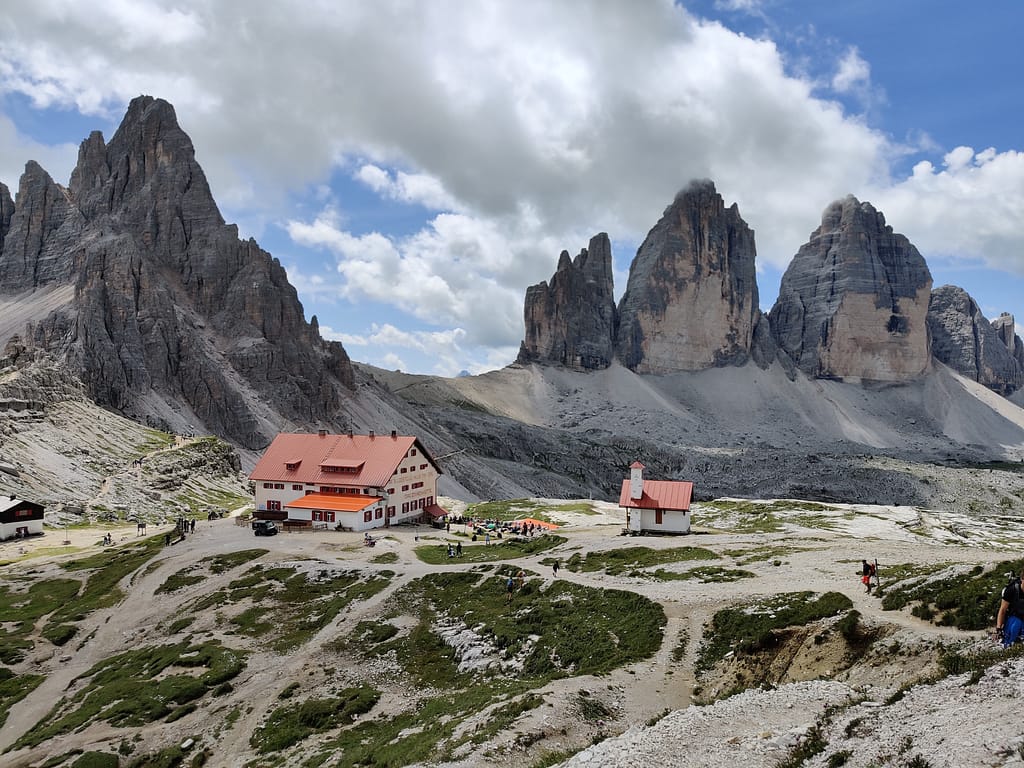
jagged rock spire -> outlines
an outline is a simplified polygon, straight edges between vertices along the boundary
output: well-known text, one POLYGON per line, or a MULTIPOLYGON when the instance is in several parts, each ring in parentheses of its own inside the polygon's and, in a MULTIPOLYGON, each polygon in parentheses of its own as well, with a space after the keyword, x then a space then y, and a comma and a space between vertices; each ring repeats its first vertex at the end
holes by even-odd
POLYGON ((526 331, 517 362, 523 363, 538 362, 553 363, 576 369, 587 370, 606 368, 612 361, 616 314, 613 293, 612 258, 610 242, 606 233, 600 233, 591 239, 588 247, 571 260, 567 251, 562 251, 557 269, 550 282, 542 282, 527 288, 524 313, 526 331))

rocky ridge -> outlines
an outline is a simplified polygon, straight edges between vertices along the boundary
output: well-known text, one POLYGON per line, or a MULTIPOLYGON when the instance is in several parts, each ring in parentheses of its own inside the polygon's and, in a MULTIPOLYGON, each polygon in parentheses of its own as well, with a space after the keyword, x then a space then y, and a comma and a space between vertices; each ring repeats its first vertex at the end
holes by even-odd
POLYGON ((976 302, 962 288, 947 285, 935 289, 931 295, 927 318, 934 357, 962 374, 1003 395, 1007 395, 1019 389, 1024 378, 1024 371, 1014 358, 1013 350, 1018 346, 1019 339, 1013 332, 1014 325, 1012 317, 1004 315, 999 326, 989 322, 982 314, 976 302))
MULTIPOLYGON (((0 251, 0 294, 16 296, 62 285, 74 286, 73 297, 58 309, 20 328, 17 343, 44 349, 67 361, 96 401, 138 419, 153 418, 177 429, 198 419, 210 430, 251 449, 265 445, 285 420, 331 423, 354 384, 349 358, 340 344, 320 338, 315 319, 308 323, 282 266, 253 241, 239 241, 236 227, 224 224, 186 134, 179 128, 173 108, 162 99, 134 98, 119 129, 107 145, 98 131, 83 142, 68 190, 61 189, 35 162, 27 164, 0 251), (276 416, 250 404, 256 399, 273 404, 276 416)), ((0 202, 0 222, 8 203, 0 202)))

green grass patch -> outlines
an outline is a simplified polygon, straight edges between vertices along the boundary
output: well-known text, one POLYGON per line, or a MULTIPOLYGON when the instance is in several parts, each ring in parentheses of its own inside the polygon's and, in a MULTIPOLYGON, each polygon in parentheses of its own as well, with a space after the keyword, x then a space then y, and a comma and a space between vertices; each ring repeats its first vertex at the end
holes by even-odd
POLYGON ((491 545, 481 544, 463 546, 463 556, 454 558, 447 558, 447 543, 438 545, 424 545, 416 547, 414 551, 417 557, 425 563, 437 565, 454 562, 466 562, 473 563, 512 559, 535 555, 554 548, 566 542, 565 537, 548 534, 544 534, 524 541, 519 539, 505 538, 497 541, 493 536, 491 545))
POLYGON ((800 626, 847 611, 853 607, 849 597, 836 592, 830 592, 820 595, 806 591, 778 595, 743 608, 728 608, 716 612, 699 650, 695 666, 698 672, 708 671, 731 650, 751 653, 774 644, 773 632, 789 627, 800 626))
POLYGON ((26 696, 46 679, 44 675, 25 674, 19 675, 5 667, 0 667, 0 727, 6 720, 11 707, 26 696))
POLYGON ((116 727, 137 727, 168 718, 179 708, 194 702, 216 687, 235 677, 245 667, 245 653, 226 648, 214 641, 192 646, 186 641, 176 644, 144 648, 119 654, 104 660, 76 679, 84 683, 74 695, 61 699, 45 717, 15 743, 14 748, 34 747, 55 736, 84 728, 93 722, 104 721, 116 727), (206 670, 194 675, 196 669, 206 670))
POLYGON ((993 626, 1000 602, 1000 595, 1007 582, 1006 572, 1019 573, 1024 560, 1002 561, 988 570, 979 565, 968 568, 959 565, 922 568, 909 565, 879 567, 883 594, 881 607, 885 610, 897 610, 910 606, 913 615, 942 626, 953 626, 966 631, 980 630, 993 626))
POLYGON ((119 768, 120 760, 116 754, 95 751, 83 752, 71 765, 70 768, 119 768))
POLYGON ((283 653, 293 650, 329 624, 354 601, 367 599, 385 588, 394 574, 390 570, 368 575, 355 570, 338 572, 327 568, 307 574, 292 567, 267 568, 257 565, 222 589, 197 600, 193 610, 200 611, 217 605, 224 606, 248 603, 245 607, 229 619, 236 633, 263 639, 274 650, 283 653))
POLYGON ((370 562, 376 564, 392 564, 398 562, 400 556, 395 552, 386 552, 371 558, 370 562))
MULTIPOLYGON (((778 500, 766 502, 741 499, 719 499, 709 502, 703 502, 696 506, 693 513, 694 519, 713 528, 740 533, 775 533, 783 531, 784 522, 781 518, 792 512, 825 513, 835 508, 818 503, 793 500, 778 500)), ((815 518, 799 517, 800 524, 811 523, 823 528, 823 521, 827 521, 826 517, 815 518)))
POLYGON ((589 553, 585 555, 578 552, 573 554, 564 564, 567 569, 576 572, 587 572, 604 571, 610 575, 630 574, 642 568, 668 563, 698 560, 711 560, 718 559, 717 555, 709 550, 698 547, 679 547, 664 549, 657 549, 635 546, 589 553))
MULTIPOLYGON (((43 617, 58 611, 75 601, 76 596, 82 588, 82 582, 75 579, 49 579, 30 584, 26 590, 18 590, 10 583, 0 584, 0 615, 8 628, 0 627, 0 663, 14 664, 24 659, 26 653, 32 649, 34 644, 32 638, 37 622, 43 617)), ((59 638, 67 631, 55 629, 61 622, 54 622, 48 633, 44 630, 44 636, 59 638)))
POLYGON ((297 705, 289 704, 273 711, 264 725, 255 731, 250 740, 250 745, 262 754, 284 750, 313 734, 350 724, 360 715, 370 711, 379 699, 381 693, 371 687, 345 688, 337 697, 325 699, 309 699, 297 705))
POLYGON ((660 568, 652 572, 646 572, 638 574, 660 581, 697 581, 701 583, 725 583, 734 582, 746 578, 754 578, 755 574, 749 571, 716 566, 704 566, 681 572, 671 572, 660 568))
POLYGON ((557 511, 557 507, 546 505, 531 499, 516 499, 514 500, 502 500, 482 502, 468 505, 464 516, 478 519, 508 522, 523 518, 531 518, 546 522, 552 522, 546 512, 551 511, 557 511))

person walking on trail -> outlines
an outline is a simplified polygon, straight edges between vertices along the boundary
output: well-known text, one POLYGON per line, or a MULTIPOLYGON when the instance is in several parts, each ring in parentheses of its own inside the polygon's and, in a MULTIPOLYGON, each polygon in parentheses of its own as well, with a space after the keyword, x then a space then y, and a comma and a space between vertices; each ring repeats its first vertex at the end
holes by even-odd
POLYGON ((553 577, 557 577, 559 571, 560 565, 559 560, 556 559, 553 563, 552 566, 553 577))
POLYGON ((1024 624, 1024 592, 1021 585, 1021 578, 1024 578, 1024 568, 1018 577, 1011 578, 1010 582, 1002 590, 996 628, 997 637, 1001 639, 1003 648, 1009 648, 1021 635, 1024 624))
POLYGON ((506 582, 506 602, 509 603, 513 600, 513 594, 515 590, 515 583, 513 578, 509 576, 506 582))
POLYGON ((870 594, 872 586, 872 578, 876 576, 876 566, 866 560, 862 560, 862 572, 861 581, 865 586, 867 594, 870 594))

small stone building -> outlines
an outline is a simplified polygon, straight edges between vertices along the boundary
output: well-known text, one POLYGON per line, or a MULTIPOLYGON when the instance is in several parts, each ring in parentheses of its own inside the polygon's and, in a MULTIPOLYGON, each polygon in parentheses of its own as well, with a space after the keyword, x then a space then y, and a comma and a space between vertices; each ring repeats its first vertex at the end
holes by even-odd
POLYGON ((44 507, 37 503, 21 499, 12 494, 0 498, 0 540, 7 540, 43 534, 44 507))

